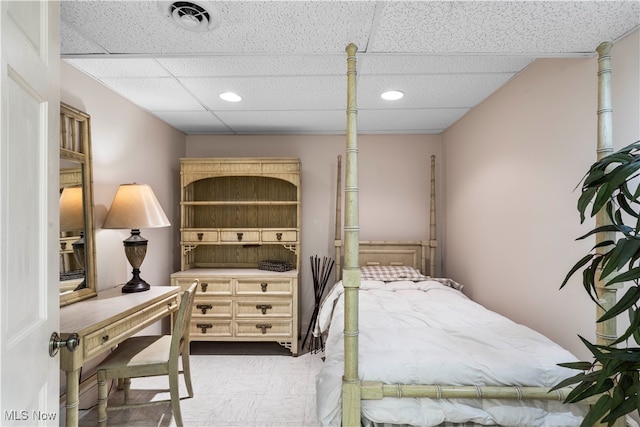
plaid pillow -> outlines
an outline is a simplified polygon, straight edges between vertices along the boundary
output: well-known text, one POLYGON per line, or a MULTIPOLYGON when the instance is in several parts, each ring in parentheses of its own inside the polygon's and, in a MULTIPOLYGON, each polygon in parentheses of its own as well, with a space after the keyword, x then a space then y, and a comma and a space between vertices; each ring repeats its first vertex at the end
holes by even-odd
POLYGON ((422 275, 416 268, 405 266, 383 266, 380 265, 376 266, 364 266, 360 267, 361 273, 361 279, 366 280, 375 280, 388 282, 401 280, 418 281, 426 280, 430 277, 422 275))

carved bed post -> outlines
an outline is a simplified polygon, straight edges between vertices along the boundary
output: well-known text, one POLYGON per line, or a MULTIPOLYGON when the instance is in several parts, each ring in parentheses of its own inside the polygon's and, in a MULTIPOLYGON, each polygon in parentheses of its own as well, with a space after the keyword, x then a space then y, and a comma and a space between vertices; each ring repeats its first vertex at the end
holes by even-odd
POLYGON ((342 209, 342 203, 341 196, 342 192, 341 169, 341 163, 342 157, 340 154, 337 158, 337 173, 336 202, 335 233, 334 240, 335 258, 336 267, 335 271, 336 277, 336 282, 340 280, 342 276, 342 225, 341 221, 342 209))
MULTIPOLYGON (((611 63, 610 50, 613 44, 609 42, 603 42, 596 49, 598 56, 598 98, 597 121, 597 160, 600 160, 608 155, 613 153, 612 132, 611 76, 611 63)), ((596 319, 600 318, 603 314, 616 304, 616 292, 620 285, 605 286, 602 278, 597 273, 595 284, 596 289, 601 306, 596 306, 596 319)), ((617 337, 617 325, 616 318, 614 317, 603 322, 596 322, 596 344, 608 346, 612 344, 617 337)), ((612 223, 603 208, 596 215, 596 226, 600 227, 612 223)), ((596 244, 609 240, 615 241, 615 232, 598 232, 596 236, 596 244)), ((622 417, 615 422, 614 427, 624 427, 626 418, 622 417)), ((610 249, 606 247, 600 247, 595 250, 600 254, 610 249)))
POLYGON ((430 236, 429 245, 430 249, 429 258, 429 262, 430 262, 428 275, 432 277, 436 277, 436 249, 437 245, 436 226, 436 201, 435 194, 436 190, 435 181, 435 155, 431 155, 431 161, 430 202, 430 236))
MULTIPOLYGON (((597 161, 613 152, 612 135, 611 81, 611 65, 610 51, 612 44, 608 42, 603 42, 597 48, 598 56, 598 96, 597 125, 598 129, 597 150, 597 161)), ((596 306, 596 318, 600 317, 616 303, 616 287, 612 286, 604 287, 604 280, 599 279, 600 275, 596 275, 596 287, 602 307, 596 306)), ((596 343, 600 345, 609 345, 617 338, 616 321, 615 317, 604 322, 596 322, 596 343)), ((604 209, 596 213, 596 226, 599 227, 611 223, 604 209)), ((615 241, 615 232, 601 232, 596 234, 596 244, 609 240, 615 241)), ((602 254, 610 248, 600 247, 596 250, 602 254)))
POLYGON ((351 42, 347 47, 347 121, 346 132, 347 136, 346 153, 344 241, 345 250, 344 255, 343 280, 345 305, 344 312, 344 351, 345 355, 342 391, 342 427, 355 427, 360 426, 360 417, 361 393, 358 370, 358 294, 360 283, 359 256, 358 251, 359 244, 358 173, 358 166, 356 84, 356 56, 357 46, 351 42))

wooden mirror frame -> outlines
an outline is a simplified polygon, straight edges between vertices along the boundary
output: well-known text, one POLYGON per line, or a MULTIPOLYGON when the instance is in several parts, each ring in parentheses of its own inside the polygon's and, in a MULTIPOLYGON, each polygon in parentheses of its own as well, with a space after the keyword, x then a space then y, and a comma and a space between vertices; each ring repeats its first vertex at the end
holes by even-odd
POLYGON ((83 210, 84 218, 85 272, 86 288, 60 294, 60 307, 95 296, 97 292, 97 282, 95 248, 94 206, 92 168, 90 125, 90 115, 61 102, 60 109, 60 159, 72 161, 81 165, 81 175, 83 191, 83 210))

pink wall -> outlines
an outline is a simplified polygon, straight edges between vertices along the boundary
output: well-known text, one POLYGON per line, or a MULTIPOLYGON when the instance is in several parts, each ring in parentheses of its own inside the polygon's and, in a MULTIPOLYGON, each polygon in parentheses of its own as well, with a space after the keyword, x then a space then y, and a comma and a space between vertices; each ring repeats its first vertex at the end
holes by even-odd
MULTIPOLYGON (((588 356, 577 335, 594 340, 595 309, 583 289, 579 276, 560 292, 559 287, 569 269, 591 248, 593 242, 576 242, 575 238, 592 228, 592 221, 580 226, 576 205, 579 193, 574 190, 596 155, 597 61, 592 59, 549 59, 536 62, 444 133, 443 142, 446 170, 446 227, 444 233, 445 274, 465 284, 465 290, 472 298, 488 307, 541 332, 582 357, 588 356)), ((614 141, 618 148, 639 139, 638 109, 640 104, 638 31, 614 46, 612 51, 614 127, 614 141)))
MULTIPOLYGON (((169 276, 175 268, 175 239, 179 230, 178 210, 179 194, 179 168, 178 159, 184 152, 185 135, 132 104, 63 61, 61 61, 61 100, 88 113, 91 117, 91 129, 93 156, 93 173, 97 227, 101 225, 119 184, 134 182, 150 184, 171 223, 172 227, 142 230, 142 236, 149 240, 148 252, 141 268, 141 277, 153 285, 169 285, 169 276)), ((96 232, 97 245, 96 249, 99 289, 105 289, 127 281, 130 277, 131 268, 125 257, 121 242, 131 234, 125 230, 109 230, 97 228, 96 232)))
MULTIPOLYGON (((359 135, 358 140, 359 145, 360 223, 360 236, 362 240, 421 240, 429 238, 428 231, 430 160, 432 154, 440 161, 440 137, 435 135, 359 135)), ((221 135, 187 136, 186 157, 239 157, 243 156, 270 157, 297 157, 301 159, 302 169, 301 321, 305 332, 314 306, 312 278, 308 258, 314 255, 334 257, 335 197, 336 190, 337 156, 343 155, 342 173, 345 167, 345 136, 319 135, 225 136, 221 135)))

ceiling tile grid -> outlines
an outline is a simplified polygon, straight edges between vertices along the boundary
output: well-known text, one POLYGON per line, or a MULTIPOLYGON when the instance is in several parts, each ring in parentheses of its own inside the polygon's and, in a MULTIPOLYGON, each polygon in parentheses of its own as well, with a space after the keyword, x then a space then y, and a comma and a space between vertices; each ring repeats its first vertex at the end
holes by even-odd
POLYGON ((346 45, 351 42, 357 44, 359 129, 360 133, 440 133, 538 58, 591 57, 600 41, 614 41, 640 26, 640 0, 614 1, 219 1, 192 0, 220 15, 220 27, 208 32, 192 32, 179 27, 160 13, 159 2, 151 0, 134 1, 62 0, 61 5, 61 58, 127 99, 185 133, 303 133, 345 133, 346 79, 346 45), (379 96, 386 89, 402 90, 406 97, 396 102, 383 101, 379 96), (223 91, 234 91, 244 98, 238 103, 227 103, 218 97, 223 91))

